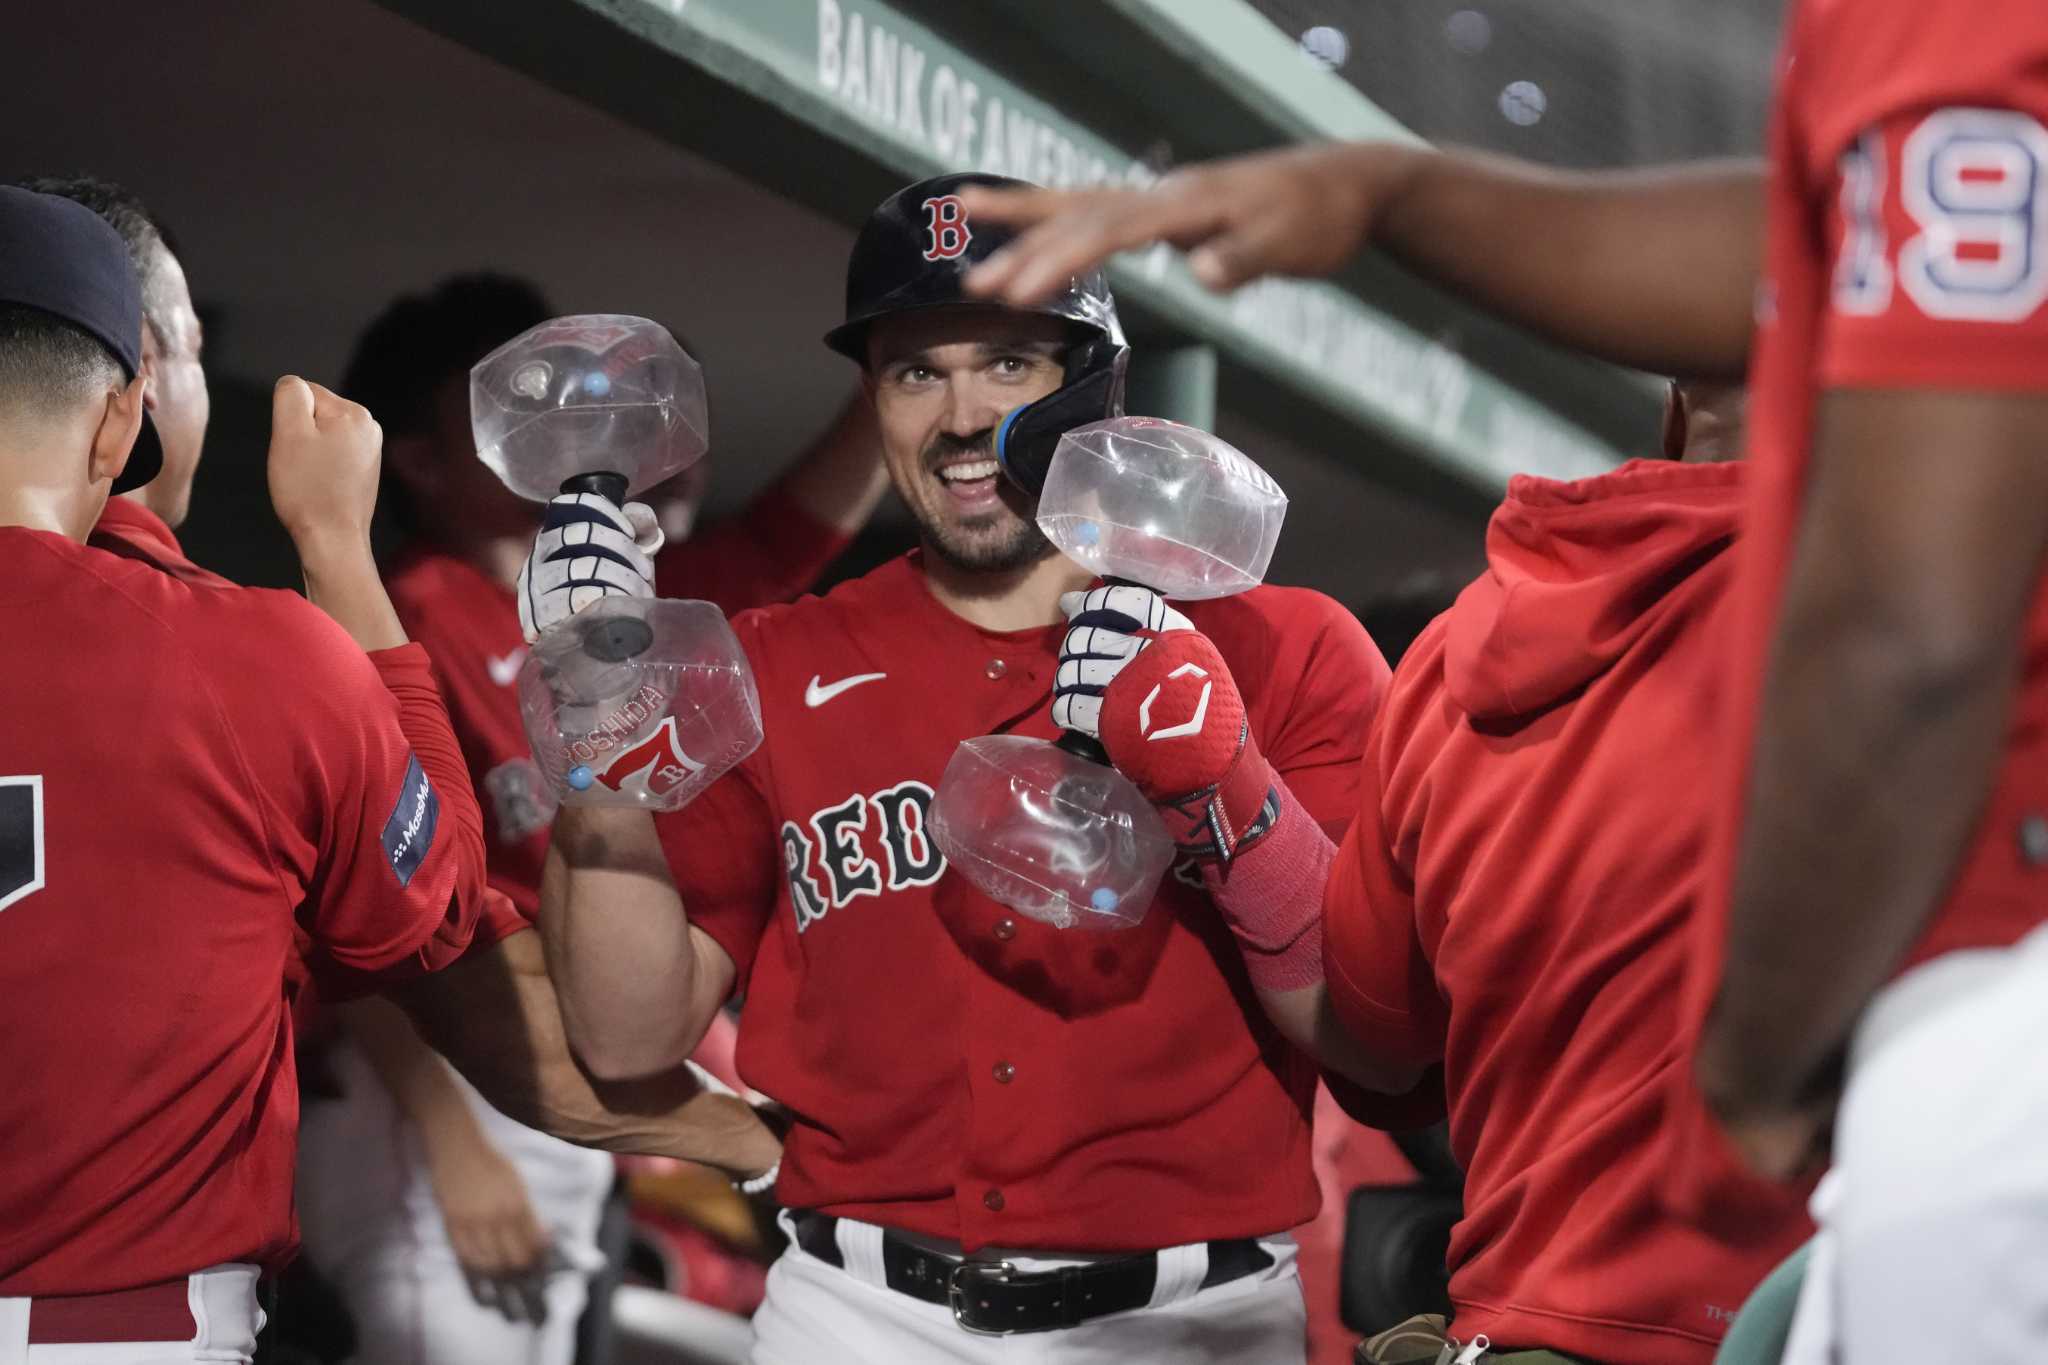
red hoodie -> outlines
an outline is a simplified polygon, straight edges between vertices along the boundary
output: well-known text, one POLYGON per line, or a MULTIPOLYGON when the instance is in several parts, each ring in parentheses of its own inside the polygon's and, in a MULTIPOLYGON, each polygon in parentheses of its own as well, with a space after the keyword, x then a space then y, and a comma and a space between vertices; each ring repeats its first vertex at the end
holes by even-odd
MULTIPOLYGON (((1366 749, 1362 813, 1338 856, 1327 895, 1327 975, 1339 1014, 1369 1046, 1409 1062, 1442 1063, 1453 1145, 1468 1172, 1465 1214, 1448 1247, 1457 1334, 1628 1365, 1705 1365, 1747 1292, 1810 1231, 1795 1194, 1773 1193, 1746 1246, 1718 1242, 1664 1210, 1659 1132, 1669 1104, 1696 1104, 1681 1087, 1688 1049, 1680 1034, 1680 990, 1710 817, 1721 610, 1742 498, 1740 466, 1640 461, 1574 484, 1518 477, 1488 527, 1489 569, 1418 640, 1396 674, 1366 749)), ((1386 1120, 1413 1119, 1413 1107, 1390 1101, 1386 1120)))

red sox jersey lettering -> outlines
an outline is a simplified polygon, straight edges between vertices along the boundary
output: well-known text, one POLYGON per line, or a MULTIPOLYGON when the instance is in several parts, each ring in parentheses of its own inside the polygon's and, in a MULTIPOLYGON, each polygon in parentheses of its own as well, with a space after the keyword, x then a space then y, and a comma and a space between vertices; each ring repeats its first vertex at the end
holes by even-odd
POLYGON ((864 896, 875 897, 937 882, 947 865, 926 832, 926 821, 934 794, 931 785, 908 779, 869 795, 856 794, 811 814, 803 825, 785 820, 781 832, 785 867, 797 931, 864 896))
MULTIPOLYGON (((800 1116, 786 1146, 778 1195, 784 1202, 966 1243, 1109 1252, 1268 1232, 1304 1221, 1316 1204, 1305 1119, 1316 1072, 1257 1015, 1234 943, 1196 879, 1170 878, 1141 926, 1117 934, 1068 933, 1015 914, 949 872, 926 827, 934 788, 961 740, 996 732, 1054 739, 1048 706, 1063 624, 1003 633, 976 628, 937 603, 914 553, 816 598, 739 615, 732 622, 759 684, 763 745, 687 808, 655 819, 688 919, 730 956, 747 1003, 737 1062, 744 1076, 800 1116), (812 707, 809 683, 885 674, 812 707)), ((1356 811, 1357 759, 1387 671, 1353 617, 1319 594, 1270 587, 1189 610, 1241 679, 1257 679, 1247 700, 1264 749, 1314 818, 1339 827, 1356 811)), ((1200 678, 1169 685, 1154 720, 1181 725, 1199 708, 1200 678)))

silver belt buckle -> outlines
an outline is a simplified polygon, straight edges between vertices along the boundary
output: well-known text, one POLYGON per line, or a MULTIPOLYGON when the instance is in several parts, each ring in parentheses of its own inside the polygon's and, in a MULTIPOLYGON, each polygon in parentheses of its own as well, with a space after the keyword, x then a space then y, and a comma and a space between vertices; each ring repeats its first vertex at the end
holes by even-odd
POLYGON ((947 1280, 948 1303, 956 1324, 965 1331, 981 1336, 1000 1337, 1014 1334, 1017 1329, 1007 1327, 989 1328, 977 1325, 969 1320, 970 1302, 963 1280, 970 1277, 996 1283, 1006 1283, 1014 1272, 1014 1266, 1008 1261, 994 1262, 963 1260, 950 1271, 947 1280))

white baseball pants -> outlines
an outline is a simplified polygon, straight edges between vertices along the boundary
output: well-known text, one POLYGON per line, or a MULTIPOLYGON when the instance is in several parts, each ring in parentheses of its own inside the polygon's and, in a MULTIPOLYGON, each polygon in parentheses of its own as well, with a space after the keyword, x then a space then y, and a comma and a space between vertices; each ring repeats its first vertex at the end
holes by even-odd
POLYGON ((2037 1365, 2048 1358, 2048 1029, 2048 927, 2008 949, 1953 953, 1917 968, 1876 996, 1859 1026, 1835 1135, 1834 1167, 1812 1200, 1819 1233, 1785 1358, 1786 1365, 1889 1365, 1893 1362, 2037 1365))

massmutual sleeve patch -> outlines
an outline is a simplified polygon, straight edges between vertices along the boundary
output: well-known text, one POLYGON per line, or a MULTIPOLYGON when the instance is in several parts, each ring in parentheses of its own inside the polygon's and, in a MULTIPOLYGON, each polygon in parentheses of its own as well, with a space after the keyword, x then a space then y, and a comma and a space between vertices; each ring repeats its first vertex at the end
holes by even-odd
POLYGON ((439 801, 416 755, 410 755, 397 804, 383 827, 381 839, 384 851, 401 886, 407 886, 431 847, 438 821, 439 801))

